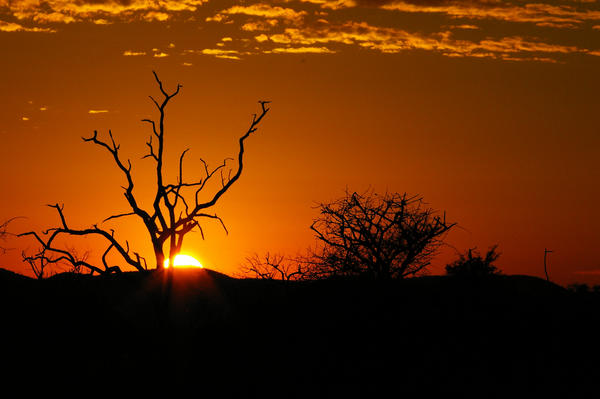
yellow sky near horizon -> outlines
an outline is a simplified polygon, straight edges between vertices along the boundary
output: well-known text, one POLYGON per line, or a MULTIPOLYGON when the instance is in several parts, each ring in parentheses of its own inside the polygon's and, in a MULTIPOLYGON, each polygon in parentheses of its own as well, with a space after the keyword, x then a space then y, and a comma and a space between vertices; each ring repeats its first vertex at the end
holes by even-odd
MULTIPOLYGON (((597 120, 600 55, 600 4, 596 1, 527 2, 473 1, 359 1, 339 0, 289 1, 51 1, 0 1, 0 83, 4 93, 0 115, 0 177, 3 184, 0 220, 24 215, 12 225, 17 230, 41 230, 55 225, 58 217, 44 204, 62 202, 71 225, 84 228, 128 209, 120 187, 125 182, 107 153, 80 140, 97 129, 102 136, 111 128, 125 155, 131 159, 142 197, 151 178, 150 162, 142 160, 149 131, 140 119, 157 116, 148 95, 158 93, 151 71, 155 69, 167 87, 184 86, 167 110, 167 155, 172 174, 181 150, 191 148, 185 169, 191 178, 200 172, 200 156, 213 165, 236 154, 237 138, 244 133, 260 99, 272 100, 272 110, 248 143, 245 173, 216 207, 229 229, 227 236, 217 224, 205 226, 206 241, 194 233, 183 247, 206 266, 232 275, 251 253, 280 252, 295 255, 314 243, 309 227, 316 214, 314 204, 339 197, 346 189, 408 192, 422 195, 428 203, 461 225, 447 239, 459 251, 499 244, 501 269, 508 273, 543 276, 543 248, 554 250, 549 259, 551 277, 564 284, 576 281, 600 283, 600 265, 596 257, 600 163, 597 120)), ((137 223, 123 219, 113 225, 120 236, 150 258, 145 234, 137 223)), ((20 262, 21 250, 35 250, 34 242, 11 239, 8 246, 15 249, 0 257, 0 267, 27 273, 27 266, 20 262)), ((431 273, 441 273, 443 264, 457 256, 450 246, 440 256, 431 273)), ((100 254, 105 247, 86 239, 77 245, 100 254)))

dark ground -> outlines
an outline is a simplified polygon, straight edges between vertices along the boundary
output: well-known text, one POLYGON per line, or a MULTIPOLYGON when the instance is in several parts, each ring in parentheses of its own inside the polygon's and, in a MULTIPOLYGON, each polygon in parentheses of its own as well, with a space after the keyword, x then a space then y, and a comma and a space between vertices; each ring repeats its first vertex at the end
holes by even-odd
POLYGON ((75 386, 98 389, 176 386, 219 395, 198 395, 208 397, 421 397, 433 393, 478 397, 598 397, 600 382, 600 328, 600 294, 577 294, 537 278, 525 276, 499 276, 475 280, 435 276, 383 283, 343 280, 294 283, 231 278, 211 270, 177 270, 171 282, 166 273, 128 273, 103 277, 62 274, 40 282, 0 269, 0 294, 2 362, 9 371, 2 374, 3 386, 12 383, 70 390, 75 386))

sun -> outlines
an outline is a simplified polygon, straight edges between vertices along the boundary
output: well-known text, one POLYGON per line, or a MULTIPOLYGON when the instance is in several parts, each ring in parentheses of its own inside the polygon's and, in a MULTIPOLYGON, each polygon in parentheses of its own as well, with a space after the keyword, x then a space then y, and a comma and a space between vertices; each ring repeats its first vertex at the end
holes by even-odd
MULTIPOLYGON (((203 268, 202 264, 197 260, 193 257, 188 255, 183 254, 179 254, 175 256, 173 263, 175 268, 182 267, 194 267, 203 268)), ((169 259, 167 258, 164 262, 164 268, 169 268, 169 259)))

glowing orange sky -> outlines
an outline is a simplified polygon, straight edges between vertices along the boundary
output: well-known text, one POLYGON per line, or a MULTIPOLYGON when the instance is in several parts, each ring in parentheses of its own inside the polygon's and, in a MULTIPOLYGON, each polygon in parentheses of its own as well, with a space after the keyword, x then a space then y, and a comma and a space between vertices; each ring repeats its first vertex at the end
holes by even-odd
MULTIPOLYGON (((482 250, 497 243, 502 254, 497 265, 506 272, 543 276, 543 248, 554 250, 549 259, 551 278, 563 284, 579 281, 600 284, 600 265, 596 251, 600 239, 598 202, 600 169, 598 119, 600 84, 600 3, 572 1, 554 2, 436 1, 429 2, 324 0, 247 2, 209 1, 44 1, 0 1, 0 81, 2 89, 0 175, 3 186, 0 219, 26 215, 12 225, 14 231, 39 230, 56 225, 56 214, 44 204, 62 202, 71 225, 83 228, 128 208, 121 191, 122 177, 107 153, 80 140, 97 129, 103 135, 111 128, 125 156, 132 159, 140 199, 152 177, 149 160, 142 160, 149 131, 139 119, 157 116, 147 95, 158 93, 151 71, 155 69, 167 87, 184 86, 167 110, 167 155, 174 174, 180 151, 191 147, 185 171, 191 178, 200 173, 200 156, 213 165, 236 154, 237 138, 243 134, 261 99, 273 100, 272 110, 248 143, 245 173, 216 209, 230 231, 226 236, 218 224, 205 224, 206 241, 197 233, 188 237, 183 249, 209 267, 232 275, 251 253, 282 252, 293 255, 314 243, 309 226, 316 213, 314 204, 339 197, 346 189, 418 193, 462 227, 449 234, 448 242, 460 251, 475 246, 482 250)), ((119 236, 150 257, 150 246, 140 224, 124 219, 114 224, 119 236)), ((11 251, 0 257, 0 267, 30 273, 20 259, 21 250, 36 249, 32 240, 9 240, 11 251)), ((456 256, 450 247, 441 254, 431 273, 442 273, 442 266, 456 256)), ((105 248, 84 239, 76 245, 96 253, 105 248)))

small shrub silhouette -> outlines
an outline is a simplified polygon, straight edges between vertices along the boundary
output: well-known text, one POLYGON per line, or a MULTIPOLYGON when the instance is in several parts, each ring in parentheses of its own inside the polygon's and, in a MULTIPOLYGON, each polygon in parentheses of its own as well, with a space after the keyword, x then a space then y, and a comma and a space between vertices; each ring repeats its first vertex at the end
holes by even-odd
POLYGON ((591 286, 584 283, 580 283, 576 282, 576 283, 571 284, 566 287, 569 291, 576 294, 587 295, 592 295, 596 296, 600 295, 600 285, 595 285, 591 286))
POLYGON ((272 254, 268 252, 262 256, 255 254, 246 258, 246 263, 241 266, 241 276, 249 276, 260 279, 273 280, 277 279, 289 281, 294 280, 302 280, 306 278, 307 272, 306 268, 300 260, 296 259, 291 259, 281 254, 272 254))
POLYGON ((483 258, 479 252, 473 249, 469 249, 465 254, 460 254, 458 259, 446 266, 446 274, 454 276, 473 277, 495 275, 501 274, 501 272, 493 263, 499 258, 500 254, 497 250, 497 246, 492 246, 487 252, 483 258))
POLYGON ((590 292, 590 288, 587 284, 581 283, 575 283, 567 286, 567 289, 572 292, 578 294, 586 294, 590 292))

